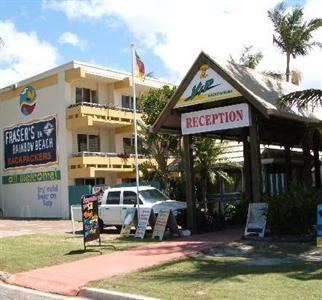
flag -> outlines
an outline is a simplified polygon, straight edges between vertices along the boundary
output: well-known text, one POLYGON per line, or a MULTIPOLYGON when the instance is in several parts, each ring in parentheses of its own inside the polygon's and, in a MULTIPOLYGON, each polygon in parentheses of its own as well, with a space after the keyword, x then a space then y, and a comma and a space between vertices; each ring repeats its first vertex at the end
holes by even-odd
POLYGON ((135 74, 137 77, 144 78, 145 74, 145 68, 144 64, 139 56, 135 50, 135 74))

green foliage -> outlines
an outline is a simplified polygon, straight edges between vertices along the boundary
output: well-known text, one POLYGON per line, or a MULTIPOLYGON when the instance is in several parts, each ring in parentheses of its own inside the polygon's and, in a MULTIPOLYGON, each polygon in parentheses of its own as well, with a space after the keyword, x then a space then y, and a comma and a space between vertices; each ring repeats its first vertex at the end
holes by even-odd
POLYGON ((286 80, 289 81, 290 69, 289 71, 290 57, 296 58, 297 55, 303 56, 307 55, 314 45, 315 46, 322 47, 321 42, 312 42, 312 33, 321 27, 322 27, 322 18, 315 18, 308 21, 303 21, 303 8, 296 7, 289 11, 282 5, 280 5, 267 13, 274 26, 275 33, 273 36, 273 43, 277 45, 287 57, 286 76, 286 80))
POLYGON ((244 225, 246 223, 248 208, 248 202, 244 200, 242 200, 237 202, 235 201, 230 203, 229 202, 225 208, 225 213, 229 218, 230 225, 231 224, 236 225, 236 224, 240 225, 244 225))
POLYGON ((163 86, 161 89, 151 88, 146 96, 143 96, 140 100, 140 108, 142 109, 143 113, 142 120, 148 125, 153 125, 153 124, 156 120, 165 106, 168 102, 172 96, 176 88, 172 88, 168 86, 163 86))
POLYGON ((263 58, 263 55, 261 51, 252 53, 251 50, 253 46, 248 46, 250 47, 244 46, 243 46, 244 48, 239 61, 240 64, 252 69, 255 69, 260 62, 263 58))
POLYGON ((238 62, 237 63, 231 55, 230 57, 230 61, 235 64, 239 64, 252 69, 255 69, 262 59, 263 59, 263 55, 261 51, 257 52, 251 52, 251 50, 253 46, 252 45, 247 47, 247 46, 244 45, 243 48, 244 48, 242 52, 238 62))
POLYGON ((312 233, 313 227, 316 223, 316 216, 317 204, 322 202, 322 190, 318 190, 310 187, 291 186, 287 192, 270 198, 268 198, 268 226, 273 234, 307 234, 312 233))
POLYGON ((156 120, 163 109, 170 99, 174 92, 174 88, 170 88, 169 86, 164 86, 160 89, 155 89, 153 88, 149 90, 148 94, 141 99, 140 106, 143 112, 142 119, 148 127, 142 129, 144 138, 142 140, 142 151, 156 160, 157 165, 155 167, 150 163, 140 164, 140 170, 142 171, 144 180, 157 180, 161 181, 163 190, 168 190, 169 173, 168 166, 168 159, 172 156, 177 154, 179 141, 178 137, 171 136, 164 134, 159 134, 150 132, 150 127, 156 120))

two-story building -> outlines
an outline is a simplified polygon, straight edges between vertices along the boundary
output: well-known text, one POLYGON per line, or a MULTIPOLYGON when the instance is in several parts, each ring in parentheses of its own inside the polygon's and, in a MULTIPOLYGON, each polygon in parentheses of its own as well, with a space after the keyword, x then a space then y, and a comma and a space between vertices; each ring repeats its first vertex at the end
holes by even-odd
MULTIPOLYGON (((133 138, 133 106, 131 74, 85 63, 73 61, 7 87, 0 90, 0 125, 1 129, 0 150, 1 160, 0 207, 4 216, 11 217, 38 217, 65 218, 69 217, 68 186, 79 185, 96 185, 101 184, 112 185, 134 178, 133 138)), ((136 80, 136 93, 138 97, 147 92, 151 87, 158 88, 169 84, 152 78, 136 80)), ((140 162, 145 159, 140 157, 140 162)))

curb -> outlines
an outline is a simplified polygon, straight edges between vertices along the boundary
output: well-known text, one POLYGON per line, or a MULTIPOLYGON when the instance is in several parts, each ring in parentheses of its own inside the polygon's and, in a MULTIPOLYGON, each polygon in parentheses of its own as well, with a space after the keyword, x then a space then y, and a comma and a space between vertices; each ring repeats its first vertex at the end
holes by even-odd
MULTIPOLYGON (((14 299, 35 300, 42 300, 51 299, 58 300, 67 299, 65 296, 58 295, 41 292, 34 290, 21 287, 17 286, 11 285, 6 284, 0 281, 0 300, 14 299)), ((72 298, 72 297, 68 299, 77 299, 75 298, 77 297, 72 298)))
POLYGON ((125 293, 113 291, 105 290, 106 289, 90 288, 81 288, 76 296, 86 298, 97 300, 160 300, 157 298, 147 297, 143 296, 125 293))

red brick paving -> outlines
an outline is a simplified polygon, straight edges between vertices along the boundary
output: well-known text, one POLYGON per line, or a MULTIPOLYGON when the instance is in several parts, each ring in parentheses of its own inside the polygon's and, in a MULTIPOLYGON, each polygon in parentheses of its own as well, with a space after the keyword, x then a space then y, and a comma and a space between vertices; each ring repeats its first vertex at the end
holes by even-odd
POLYGON ((49 292, 69 296, 75 296, 81 287, 92 281, 99 280, 113 276, 132 272, 142 268, 160 264, 208 249, 220 244, 239 240, 242 235, 242 229, 232 229, 223 231, 199 235, 168 241, 158 242, 145 246, 124 251, 119 251, 103 255, 88 258, 73 262, 52 266, 12 275, 7 281, 9 283, 45 292, 49 292))

